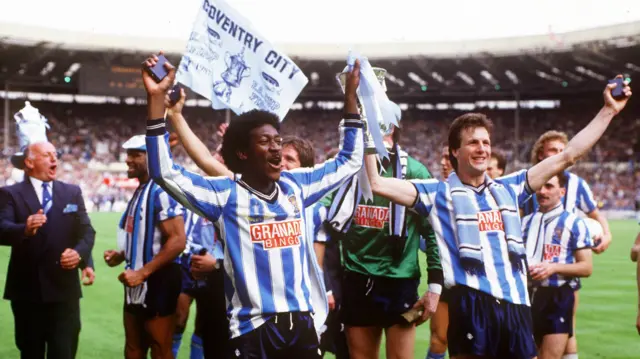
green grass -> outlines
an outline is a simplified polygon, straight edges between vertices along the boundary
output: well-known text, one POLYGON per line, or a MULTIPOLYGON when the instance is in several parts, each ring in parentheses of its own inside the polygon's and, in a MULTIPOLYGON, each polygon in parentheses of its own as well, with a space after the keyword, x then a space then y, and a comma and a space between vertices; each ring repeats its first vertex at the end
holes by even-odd
MULTIPOLYGON (((638 231, 638 225, 633 221, 612 221, 611 225, 614 238, 613 244, 605 254, 594 258, 595 270, 592 277, 584 281, 581 294, 577 333, 580 347, 580 357, 584 359, 598 358, 625 359, 638 358, 640 354, 640 341, 635 326, 637 300, 635 284, 635 268, 628 258, 629 249, 638 231)), ((102 359, 123 357, 124 339, 122 321, 122 310, 123 290, 116 278, 122 268, 108 268, 101 259, 104 250, 116 246, 115 227, 120 215, 99 213, 91 216, 95 228, 98 234, 94 251, 97 279, 92 287, 84 288, 84 297, 81 302, 82 326, 78 359, 102 359)), ((13 339, 13 319, 8 301, 1 301, 0 306, 0 358, 19 358, 13 339)), ((428 345, 429 332, 428 323, 418 328, 415 352, 415 358, 424 358, 428 345)), ((10 249, 3 246, 0 250, 0 285, 3 289, 10 249)), ((185 335, 179 358, 188 358, 189 339, 192 331, 193 316, 185 335)), ((420 291, 425 291, 426 283, 422 283, 420 291)))

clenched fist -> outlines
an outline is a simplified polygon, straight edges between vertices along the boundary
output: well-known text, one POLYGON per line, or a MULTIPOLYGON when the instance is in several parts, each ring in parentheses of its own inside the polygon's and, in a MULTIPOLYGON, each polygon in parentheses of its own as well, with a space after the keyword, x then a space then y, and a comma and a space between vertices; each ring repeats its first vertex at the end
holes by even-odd
POLYGON ((34 236, 37 232, 37 230, 41 227, 47 222, 47 218, 42 209, 40 209, 37 213, 32 215, 28 217, 26 222, 25 233, 24 231, 25 236, 34 236))

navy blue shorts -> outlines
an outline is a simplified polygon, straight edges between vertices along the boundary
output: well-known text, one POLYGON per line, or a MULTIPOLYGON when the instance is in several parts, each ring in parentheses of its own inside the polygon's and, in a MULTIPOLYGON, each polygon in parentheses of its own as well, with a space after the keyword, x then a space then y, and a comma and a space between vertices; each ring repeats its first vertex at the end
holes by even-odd
POLYGON ((446 303, 448 304, 450 300, 450 289, 447 288, 443 286, 442 289, 439 300, 441 302, 446 303))
POLYGON ((292 313, 278 313, 268 320, 262 325, 250 332, 230 340, 230 349, 227 357, 235 359, 259 359, 322 358, 312 316, 307 312, 294 312, 292 313))
POLYGON ((181 293, 185 293, 191 296, 194 296, 195 288, 195 281, 191 274, 190 269, 190 261, 189 263, 190 256, 182 254, 179 258, 181 271, 182 284, 181 293))
POLYGON ((343 303, 342 307, 343 321, 346 326, 365 327, 373 326, 387 328, 399 324, 408 324, 402 314, 410 310, 419 298, 418 293, 419 279, 390 278, 382 277, 373 277, 345 270, 342 283, 343 293, 343 303))
POLYGON ((573 334, 573 309, 575 301, 574 290, 569 283, 559 287, 539 287, 534 289, 531 294, 532 300, 532 310, 535 340, 539 343, 541 343, 543 336, 550 334, 561 334, 566 333, 571 337, 573 334))
POLYGON ((147 282, 147 292, 145 298, 145 306, 139 305, 131 305, 125 304, 123 309, 127 312, 143 318, 145 320, 151 319, 158 316, 162 317, 175 314, 178 298, 181 288, 181 277, 180 268, 177 263, 169 263, 148 277, 147 282))
POLYGON ((532 330, 532 320, 530 307, 523 305, 518 305, 497 299, 490 295, 465 286, 455 286, 450 288, 449 313, 449 325, 447 334, 449 343, 449 353, 451 357, 462 355, 471 355, 504 359, 530 359, 535 357, 537 353, 532 330))

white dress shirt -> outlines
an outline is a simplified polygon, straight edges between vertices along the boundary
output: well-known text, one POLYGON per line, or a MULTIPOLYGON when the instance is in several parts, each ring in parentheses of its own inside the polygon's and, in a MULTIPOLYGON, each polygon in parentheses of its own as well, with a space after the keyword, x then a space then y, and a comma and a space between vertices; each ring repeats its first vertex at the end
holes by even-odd
MULTIPOLYGON (((39 201, 42 206, 43 203, 43 184, 44 182, 40 180, 33 177, 29 177, 32 185, 33 186, 39 201)), ((46 182, 50 185, 48 187, 52 200, 53 198, 53 189, 52 182, 46 182)))

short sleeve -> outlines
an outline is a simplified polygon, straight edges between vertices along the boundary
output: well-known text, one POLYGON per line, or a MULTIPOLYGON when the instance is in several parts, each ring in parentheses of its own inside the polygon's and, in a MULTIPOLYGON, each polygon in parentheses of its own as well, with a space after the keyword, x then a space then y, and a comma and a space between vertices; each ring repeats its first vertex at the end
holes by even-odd
POLYGON ((575 250, 586 248, 592 248, 593 244, 588 228, 586 225, 585 221, 580 218, 576 218, 572 230, 572 245, 575 250))
POLYGON ((508 187, 515 195, 516 200, 517 198, 518 207, 522 207, 524 203, 530 199, 533 193, 529 185, 528 180, 528 170, 520 170, 505 176, 496 179, 495 181, 504 185, 508 187))
POLYGON ((163 190, 159 188, 155 191, 154 206, 154 211, 155 217, 157 222, 161 222, 175 217, 184 215, 184 207, 171 197, 163 190))
POLYGON ((430 213, 432 208, 435 203, 435 197, 441 185, 445 184, 436 179, 428 179, 426 180, 413 180, 409 181, 415 186, 417 192, 416 201, 412 207, 413 211, 423 216, 427 217, 430 213))
POLYGON ((577 199, 576 207, 586 214, 590 213, 596 209, 597 209, 597 203, 589 186, 587 182, 583 179, 579 177, 578 186, 578 191, 576 201, 577 199))

